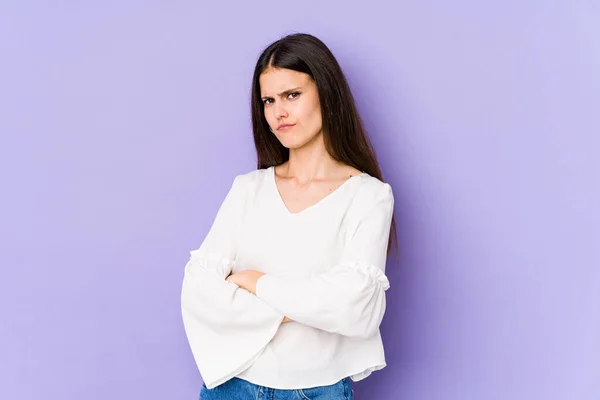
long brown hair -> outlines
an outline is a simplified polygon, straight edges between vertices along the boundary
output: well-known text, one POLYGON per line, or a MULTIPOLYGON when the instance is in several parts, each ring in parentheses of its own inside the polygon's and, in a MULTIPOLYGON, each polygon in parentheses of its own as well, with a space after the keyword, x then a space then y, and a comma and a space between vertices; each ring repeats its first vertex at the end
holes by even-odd
MULTIPOLYGON (((270 129, 265 117, 259 82, 260 76, 268 67, 288 69, 308 74, 316 85, 320 102, 324 143, 329 154, 336 160, 364 172, 384 182, 375 152, 367 136, 366 130, 357 110, 352 93, 340 66, 331 51, 321 40, 310 34, 296 33, 284 37, 269 45, 258 58, 253 77, 251 99, 252 122, 254 139, 257 155, 257 168, 262 169, 281 164, 289 160, 289 149, 283 146, 270 129)), ((394 243, 397 249, 397 235, 395 218, 393 215, 388 248, 388 255, 394 243)))

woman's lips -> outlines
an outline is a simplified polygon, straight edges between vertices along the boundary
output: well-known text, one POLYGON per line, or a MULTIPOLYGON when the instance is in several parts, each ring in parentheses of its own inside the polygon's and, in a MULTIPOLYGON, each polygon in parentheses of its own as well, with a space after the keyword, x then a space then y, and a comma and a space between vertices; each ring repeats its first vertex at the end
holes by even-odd
POLYGON ((288 129, 294 126, 296 124, 285 124, 278 127, 278 130, 283 130, 288 129))

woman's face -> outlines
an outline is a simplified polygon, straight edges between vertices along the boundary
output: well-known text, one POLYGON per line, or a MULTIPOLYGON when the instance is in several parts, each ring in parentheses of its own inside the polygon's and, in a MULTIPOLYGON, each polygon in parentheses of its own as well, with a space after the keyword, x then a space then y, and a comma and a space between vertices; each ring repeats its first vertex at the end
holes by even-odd
POLYGON ((316 85, 307 74, 287 69, 269 68, 261 74, 259 80, 265 117, 274 134, 285 148, 299 148, 319 137, 322 132, 322 119, 317 89, 316 85), (281 127, 288 124, 294 126, 281 127))

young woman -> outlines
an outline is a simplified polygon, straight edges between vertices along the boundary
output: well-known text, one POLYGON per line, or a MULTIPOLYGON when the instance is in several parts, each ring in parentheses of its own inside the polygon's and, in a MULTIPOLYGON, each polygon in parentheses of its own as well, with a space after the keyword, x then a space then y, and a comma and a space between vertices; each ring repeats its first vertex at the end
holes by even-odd
POLYGON ((383 182, 377 160, 368 140, 347 82, 334 56, 322 41, 309 34, 293 34, 276 41, 264 50, 257 62, 253 79, 251 104, 254 137, 258 162, 258 169, 236 176, 203 242, 186 263, 182 289, 182 317, 191 349, 204 382, 200 395, 200 400, 223 399, 326 400, 353 399, 350 380, 359 381, 386 365, 379 327, 386 308, 385 292, 390 286, 384 271, 395 227, 393 216, 394 197, 390 185, 383 182))

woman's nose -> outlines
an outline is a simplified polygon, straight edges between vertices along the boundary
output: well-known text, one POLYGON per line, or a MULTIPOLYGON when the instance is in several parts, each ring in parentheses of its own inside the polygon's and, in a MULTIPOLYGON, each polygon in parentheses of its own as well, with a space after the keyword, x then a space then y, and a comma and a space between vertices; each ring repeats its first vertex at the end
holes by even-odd
POLYGON ((287 117, 287 111, 282 102, 279 102, 275 104, 275 114, 277 118, 287 117))

